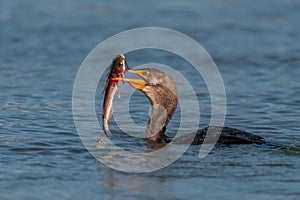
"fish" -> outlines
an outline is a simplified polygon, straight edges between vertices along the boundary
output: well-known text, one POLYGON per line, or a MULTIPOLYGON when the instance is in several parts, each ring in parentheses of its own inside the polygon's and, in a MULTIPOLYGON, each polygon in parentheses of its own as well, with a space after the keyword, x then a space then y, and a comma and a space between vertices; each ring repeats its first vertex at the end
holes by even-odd
POLYGON ((112 106, 114 97, 116 93, 119 95, 117 84, 118 84, 118 80, 113 79, 122 77, 123 78, 125 72, 129 69, 126 62, 125 57, 123 54, 118 54, 112 61, 110 65, 110 68, 106 78, 106 84, 102 92, 104 95, 102 119, 102 125, 105 133, 107 137, 111 138, 112 134, 108 126, 108 121, 111 117, 112 115, 112 106))

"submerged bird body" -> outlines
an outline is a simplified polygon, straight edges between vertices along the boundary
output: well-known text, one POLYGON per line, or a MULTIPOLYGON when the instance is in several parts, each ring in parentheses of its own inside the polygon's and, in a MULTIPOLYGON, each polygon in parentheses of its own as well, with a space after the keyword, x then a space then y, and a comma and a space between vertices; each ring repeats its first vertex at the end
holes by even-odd
MULTIPOLYGON (((156 141, 169 142, 169 137, 165 133, 167 124, 173 115, 177 107, 178 99, 176 85, 170 76, 156 69, 146 69, 129 70, 127 71, 137 75, 144 80, 130 79, 121 79, 117 78, 116 80, 122 80, 129 83, 134 88, 143 92, 150 101, 152 106, 152 113, 149 119, 145 133, 145 137, 152 141, 156 141)), ((227 127, 210 126, 199 130, 195 133, 188 133, 174 139, 174 143, 184 143, 192 141, 192 145, 202 144, 207 135, 208 129, 210 134, 210 138, 218 137, 217 143, 228 144, 244 144, 255 143, 259 144, 264 143, 264 138, 250 133, 233 128, 227 127), (221 135, 217 134, 221 132, 221 135)))
MULTIPOLYGON (((244 131, 230 127, 210 126, 207 127, 202 129, 200 129, 195 133, 189 133, 179 137, 175 138, 173 142, 176 144, 184 144, 188 142, 192 141, 191 145, 198 145, 203 143, 209 129, 212 135, 209 137, 218 137, 217 143, 222 144, 250 144, 254 143, 257 144, 261 144, 265 142, 264 138, 260 136, 244 131), (214 133, 220 133, 221 130, 221 135, 214 135, 214 133)), ((205 142, 209 144, 209 140, 205 142)))

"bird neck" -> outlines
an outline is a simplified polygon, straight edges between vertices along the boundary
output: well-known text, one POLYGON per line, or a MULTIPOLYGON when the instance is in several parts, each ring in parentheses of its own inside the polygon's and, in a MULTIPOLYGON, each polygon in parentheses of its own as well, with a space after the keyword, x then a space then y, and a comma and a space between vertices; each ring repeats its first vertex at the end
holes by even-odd
POLYGON ((168 124, 174 113, 176 109, 178 102, 177 94, 173 93, 172 91, 165 87, 160 85, 157 85, 153 86, 146 86, 143 92, 144 92, 150 101, 152 106, 152 112, 150 117, 149 118, 147 126, 145 133, 146 138, 147 138, 153 141, 161 140, 161 138, 168 138, 165 134, 167 124, 168 124))

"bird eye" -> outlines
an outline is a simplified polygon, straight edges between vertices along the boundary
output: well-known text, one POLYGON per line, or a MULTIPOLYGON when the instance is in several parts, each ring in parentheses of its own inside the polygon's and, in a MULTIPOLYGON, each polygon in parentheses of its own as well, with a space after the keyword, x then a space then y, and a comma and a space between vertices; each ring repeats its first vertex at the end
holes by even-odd
POLYGON ((148 75, 148 71, 144 71, 143 73, 146 77, 148 75))

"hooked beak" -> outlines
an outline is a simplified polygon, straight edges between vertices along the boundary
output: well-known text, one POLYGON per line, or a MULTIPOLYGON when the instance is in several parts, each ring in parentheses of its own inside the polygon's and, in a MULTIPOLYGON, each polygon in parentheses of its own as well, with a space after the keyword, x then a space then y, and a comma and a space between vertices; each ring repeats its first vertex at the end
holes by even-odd
POLYGON ((127 71, 135 74, 139 76, 145 80, 134 79, 118 78, 112 78, 112 80, 119 81, 123 81, 128 83, 135 89, 140 90, 142 91, 145 87, 147 83, 144 81, 147 80, 147 76, 144 75, 144 70, 140 69, 132 70, 131 69, 127 71))
POLYGON ((133 73, 137 75, 142 78, 142 79, 146 81, 147 80, 147 76, 145 74, 145 70, 143 69, 129 69, 128 72, 133 73))

